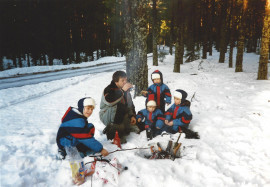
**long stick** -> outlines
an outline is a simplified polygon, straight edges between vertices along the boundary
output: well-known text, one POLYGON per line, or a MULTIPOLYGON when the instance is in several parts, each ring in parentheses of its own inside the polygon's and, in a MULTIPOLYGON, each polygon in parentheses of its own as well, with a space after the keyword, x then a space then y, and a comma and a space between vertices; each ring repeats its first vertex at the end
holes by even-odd
MULTIPOLYGON (((123 149, 118 149, 114 151, 108 153, 111 154, 115 152, 121 151, 125 151, 139 149, 149 149, 150 147, 143 148, 139 148, 135 147, 137 148, 123 149)), ((101 153, 100 155, 90 155, 92 156, 89 155, 88 157, 102 157, 101 153)))

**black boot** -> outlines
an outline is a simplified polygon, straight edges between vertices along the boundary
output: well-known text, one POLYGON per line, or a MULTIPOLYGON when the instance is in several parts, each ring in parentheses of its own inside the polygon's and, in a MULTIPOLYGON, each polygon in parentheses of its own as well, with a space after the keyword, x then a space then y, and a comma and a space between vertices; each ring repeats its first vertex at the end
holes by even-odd
POLYGON ((181 127, 181 128, 183 132, 183 134, 184 132, 186 136, 184 137, 187 139, 200 139, 200 137, 198 133, 199 132, 195 132, 191 130, 184 127, 181 127))
POLYGON ((153 137, 152 132, 150 128, 146 129, 147 142, 148 141, 153 139, 153 137))

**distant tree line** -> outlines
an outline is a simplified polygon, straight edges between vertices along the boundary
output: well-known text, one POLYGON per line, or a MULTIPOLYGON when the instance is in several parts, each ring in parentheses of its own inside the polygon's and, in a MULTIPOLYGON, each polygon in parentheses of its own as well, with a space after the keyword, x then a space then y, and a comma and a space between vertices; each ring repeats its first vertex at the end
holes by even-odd
POLYGON ((117 7, 112 7, 106 2, 91 0, 58 0, 54 1, 48 0, 5 0, 0 2, 1 12, 1 60, 5 57, 13 60, 13 67, 22 67, 22 60, 28 61, 27 66, 48 65, 53 65, 53 59, 61 59, 63 64, 74 63, 79 63, 83 61, 94 60, 94 51, 97 58, 109 55, 123 54, 124 50, 121 40, 123 30, 119 20, 114 18, 114 14, 118 11, 117 7))
MULTIPOLYGON (((225 54, 229 53, 229 67, 233 67, 233 49, 237 48, 235 72, 242 72, 243 52, 263 53, 269 59, 269 0, 142 0, 105 0, 101 1, 89 0, 57 0, 53 1, 41 0, 6 0, 0 2, 1 6, 1 58, 1 67, 3 63, 3 57, 13 60, 13 67, 22 67, 21 60, 26 60, 28 65, 53 65, 53 59, 61 59, 63 64, 78 63, 109 55, 129 55, 126 60, 133 60, 134 50, 143 49, 145 54, 153 51, 153 65, 158 65, 158 46, 165 45, 170 47, 170 54, 175 48, 175 61, 174 72, 180 72, 180 64, 183 64, 183 57, 186 57, 186 62, 190 62, 200 58, 205 59, 212 54, 212 48, 216 49, 220 53, 219 60, 220 64, 225 62, 225 54), (134 42, 141 40, 138 44, 134 42)), ((127 67, 136 67, 136 61, 134 66, 128 61, 127 67)), ((268 59, 264 59, 264 70, 267 65, 268 59)))

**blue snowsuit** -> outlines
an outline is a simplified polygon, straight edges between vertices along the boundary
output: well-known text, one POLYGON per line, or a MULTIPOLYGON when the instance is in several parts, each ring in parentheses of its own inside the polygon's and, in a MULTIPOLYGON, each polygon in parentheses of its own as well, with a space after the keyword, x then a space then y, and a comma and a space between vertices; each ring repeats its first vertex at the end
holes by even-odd
POLYGON ((144 127, 145 129, 149 129, 149 128, 154 132, 154 136, 160 134, 159 130, 163 128, 164 124, 165 117, 161 111, 162 110, 157 109, 153 112, 150 113, 147 109, 142 109, 144 110, 140 110, 136 116, 137 121, 140 117, 143 122, 144 120, 143 124, 145 125, 144 127), (157 129, 158 127, 159 129, 157 129))
POLYGON ((192 120, 192 114, 190 110, 190 103, 188 100, 184 100, 180 105, 176 105, 174 104, 166 111, 165 116, 166 120, 171 121, 173 121, 173 126, 170 127, 166 125, 167 127, 166 131, 173 133, 175 133, 179 131, 179 126, 180 128, 183 127, 188 128, 191 120, 192 120))
POLYGON ((167 85, 163 83, 163 76, 161 72, 157 70, 152 73, 158 73, 160 75, 161 83, 157 84, 155 84, 155 83, 148 87, 147 92, 148 90, 146 102, 147 103, 149 99, 149 95, 154 94, 154 100, 155 100, 157 104, 157 108, 161 110, 164 114, 165 112, 165 103, 171 104, 171 95, 170 90, 167 85))
POLYGON ((76 146, 79 152, 81 152, 84 156, 95 153, 100 152, 103 148, 102 144, 94 138, 95 128, 93 124, 92 123, 88 123, 87 118, 83 116, 83 115, 78 109, 71 107, 69 107, 62 119, 62 123, 59 128, 57 135, 56 141, 58 146, 61 151, 65 152, 64 146, 65 147, 76 146))

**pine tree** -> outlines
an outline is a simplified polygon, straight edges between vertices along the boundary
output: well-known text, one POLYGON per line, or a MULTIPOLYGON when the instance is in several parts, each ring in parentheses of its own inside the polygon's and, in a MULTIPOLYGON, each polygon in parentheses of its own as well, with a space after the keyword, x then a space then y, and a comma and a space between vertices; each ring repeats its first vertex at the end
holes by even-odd
POLYGON ((266 0, 265 11, 264 21, 262 35, 261 47, 260 54, 259 66, 258 73, 258 80, 267 80, 268 78, 268 67, 269 49, 270 31, 270 0, 266 0))

